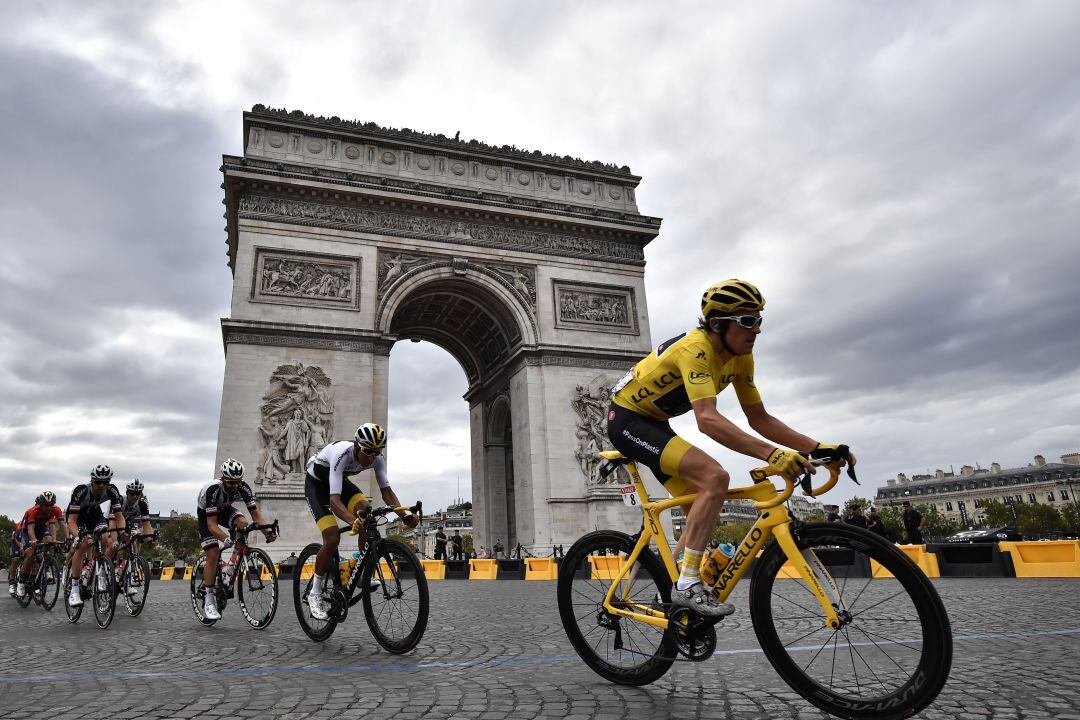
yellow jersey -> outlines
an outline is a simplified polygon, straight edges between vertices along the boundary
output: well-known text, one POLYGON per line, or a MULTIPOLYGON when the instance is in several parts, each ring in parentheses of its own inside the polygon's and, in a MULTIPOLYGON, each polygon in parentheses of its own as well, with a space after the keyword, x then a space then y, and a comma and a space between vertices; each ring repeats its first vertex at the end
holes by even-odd
POLYGON ((754 383, 754 363, 752 354, 737 356, 723 364, 704 330, 695 329, 662 343, 651 353, 637 364, 613 389, 613 403, 652 419, 664 421, 690 411, 695 400, 715 396, 733 383, 741 405, 760 404, 761 398, 754 383))

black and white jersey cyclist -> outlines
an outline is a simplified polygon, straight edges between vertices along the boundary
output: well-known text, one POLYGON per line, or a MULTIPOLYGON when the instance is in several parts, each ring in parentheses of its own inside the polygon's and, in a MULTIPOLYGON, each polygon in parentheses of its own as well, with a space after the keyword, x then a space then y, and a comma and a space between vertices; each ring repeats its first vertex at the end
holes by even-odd
MULTIPOLYGON (((333 570, 340 539, 337 518, 352 526, 358 533, 363 523, 357 516, 368 507, 368 499, 349 478, 353 475, 369 470, 373 471, 384 503, 396 507, 401 505, 387 478, 385 458, 383 454, 387 444, 386 431, 376 423, 365 423, 358 428, 352 442, 342 441, 331 443, 310 459, 306 469, 305 492, 308 505, 314 519, 322 534, 322 547, 316 557, 314 578, 308 600, 311 616, 322 621, 329 617, 328 607, 322 594, 327 572, 333 570)), ((407 527, 414 527, 419 521, 414 514, 398 512, 407 527)))
MULTIPOLYGON (((144 494, 145 486, 139 479, 135 478, 127 484, 124 498, 121 507, 121 511, 125 519, 126 527, 133 531, 137 529, 141 533, 148 544, 153 545, 152 529, 148 501, 144 494)), ((139 591, 133 586, 129 586, 127 590, 128 594, 134 596, 139 591)))
MULTIPOLYGON (((109 502, 109 514, 114 523, 114 528, 123 529, 127 526, 122 511, 123 500, 117 487, 112 483, 113 472, 108 465, 97 465, 91 472, 89 482, 78 486, 73 490, 66 516, 69 534, 74 538, 85 533, 109 526, 101 507, 103 503, 109 502)), ((92 538, 84 534, 74 544, 70 559, 71 585, 68 601, 70 606, 75 607, 83 604, 78 584, 84 553, 91 543, 92 538)), ((115 532, 102 535, 102 543, 108 556, 112 557, 115 552, 114 544, 116 540, 115 532)))
MULTIPOLYGON (((243 481, 244 466, 236 459, 228 459, 221 464, 221 476, 202 488, 198 496, 197 516, 202 545, 206 555, 203 579, 205 588, 214 588, 222 546, 230 537, 230 530, 235 527, 242 528, 248 525, 247 519, 233 507, 232 502, 243 501, 255 524, 266 524, 266 520, 257 506, 255 497, 249 485, 243 481)), ((211 620, 220 619, 221 615, 216 605, 216 595, 212 592, 206 592, 204 602, 204 616, 211 620)), ((272 531, 263 530, 267 542, 273 542, 277 537, 272 531)))

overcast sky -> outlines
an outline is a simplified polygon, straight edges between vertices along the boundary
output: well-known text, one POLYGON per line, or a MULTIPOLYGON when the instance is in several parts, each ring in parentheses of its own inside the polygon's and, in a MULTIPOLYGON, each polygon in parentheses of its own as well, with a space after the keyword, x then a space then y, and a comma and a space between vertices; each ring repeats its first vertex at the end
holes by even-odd
MULTIPOLYGON (((859 455, 863 491, 845 481, 833 499, 868 493, 897 473, 996 461, 1008 467, 1080 449, 1080 43, 1079 3, 533 3, 294 3, 20 3, 6 8, 0 57, 0 513, 19 515, 45 487, 65 498, 97 462, 112 464, 121 483, 136 475, 148 485, 153 511, 192 510, 195 490, 212 476, 224 361, 218 320, 229 313, 231 277, 226 264, 219 170, 221 154, 242 154, 241 113, 257 103, 626 164, 644 178, 637 195, 641 212, 664 218, 661 234, 646 250, 648 304, 654 344, 693 326, 704 287, 732 275, 755 281, 768 299, 763 332, 755 351, 758 384, 770 412, 817 439, 850 443, 859 455)), ((444 350, 403 342, 391 354, 391 378, 421 366, 433 382, 420 388, 391 383, 391 474, 398 492, 436 507, 470 491, 465 374, 444 350)), ((738 475, 755 464, 699 437, 686 417, 675 424, 738 475)), ((733 394, 718 405, 745 426, 733 394)))

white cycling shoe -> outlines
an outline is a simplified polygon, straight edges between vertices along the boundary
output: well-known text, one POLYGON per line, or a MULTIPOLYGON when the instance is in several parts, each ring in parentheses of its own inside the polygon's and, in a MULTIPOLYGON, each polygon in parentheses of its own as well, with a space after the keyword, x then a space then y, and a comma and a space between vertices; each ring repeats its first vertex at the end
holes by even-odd
POLYGON ((68 605, 71 607, 78 607, 83 605, 83 601, 81 597, 81 593, 79 588, 77 585, 70 589, 68 600, 68 605))
POLYGON ((17 585, 16 596, 20 598, 25 597, 26 592, 26 588, 24 583, 20 582, 17 585))
POLYGON ((203 615, 208 620, 219 620, 221 616, 220 612, 216 606, 216 603, 209 601, 204 603, 204 610, 203 615))
POLYGON ((321 621, 329 620, 329 610, 328 605, 324 598, 319 594, 310 593, 308 597, 309 610, 312 617, 321 621))

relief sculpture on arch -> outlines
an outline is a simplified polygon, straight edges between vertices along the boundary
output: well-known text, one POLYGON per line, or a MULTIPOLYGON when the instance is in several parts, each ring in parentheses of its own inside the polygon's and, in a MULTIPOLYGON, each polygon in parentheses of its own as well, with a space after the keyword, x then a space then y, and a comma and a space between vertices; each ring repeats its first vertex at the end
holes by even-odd
POLYGON ((259 457, 256 479, 257 484, 302 483, 307 459, 322 448, 333 435, 334 397, 330 379, 321 368, 297 363, 280 365, 270 377, 270 389, 263 397, 260 406, 261 423, 258 429, 259 457))

